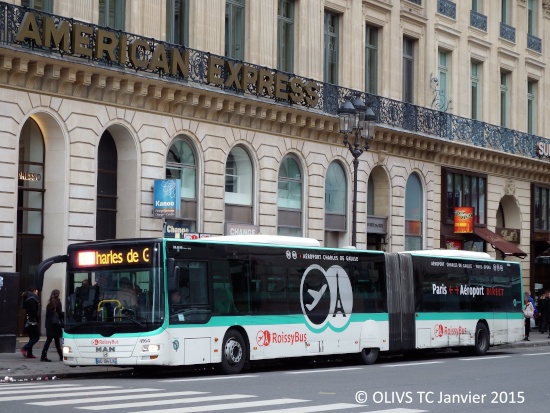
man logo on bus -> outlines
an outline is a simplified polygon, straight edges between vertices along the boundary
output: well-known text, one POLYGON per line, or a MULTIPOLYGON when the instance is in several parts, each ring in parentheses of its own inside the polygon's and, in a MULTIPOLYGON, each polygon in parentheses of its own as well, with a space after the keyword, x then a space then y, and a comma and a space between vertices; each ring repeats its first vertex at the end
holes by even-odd
POLYGON ((271 335, 269 331, 267 330, 259 330, 256 337, 257 344, 261 347, 268 347, 271 341, 271 335))
POLYGON ((341 331, 345 329, 349 323, 353 307, 353 297, 350 279, 344 269, 337 265, 333 265, 326 272, 319 264, 313 264, 306 269, 302 277, 300 289, 301 306, 307 322, 312 331, 320 332, 329 327, 335 331, 341 331))

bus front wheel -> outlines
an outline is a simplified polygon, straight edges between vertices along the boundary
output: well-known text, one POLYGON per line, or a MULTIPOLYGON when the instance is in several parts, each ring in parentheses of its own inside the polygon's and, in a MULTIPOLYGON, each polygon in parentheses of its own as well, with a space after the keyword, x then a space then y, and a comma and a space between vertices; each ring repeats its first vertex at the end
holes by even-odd
POLYGON ((482 356, 486 354, 489 348, 489 335, 487 327, 482 323, 478 323, 476 327, 475 334, 474 354, 478 356, 482 356))
POLYGON ((227 331, 223 341, 221 366, 224 373, 229 374, 237 374, 241 372, 245 364, 246 358, 246 349, 242 335, 236 330, 232 329, 227 331))
POLYGON ((379 349, 377 348, 364 348, 360 353, 356 354, 356 358, 357 362, 361 364, 370 365, 374 364, 377 360, 379 353, 379 349))

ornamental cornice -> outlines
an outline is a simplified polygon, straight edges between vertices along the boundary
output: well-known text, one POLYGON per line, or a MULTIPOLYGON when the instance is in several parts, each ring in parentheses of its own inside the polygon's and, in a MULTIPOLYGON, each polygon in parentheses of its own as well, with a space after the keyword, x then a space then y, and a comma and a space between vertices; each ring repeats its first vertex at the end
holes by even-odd
POLYGON ((120 71, 110 67, 90 66, 77 62, 37 55, 32 55, 8 49, 0 49, 0 86, 27 91, 96 102, 116 106, 123 106, 135 109, 164 113, 169 115, 232 124, 240 127, 258 129, 271 133, 298 136, 302 138, 328 141, 338 127, 338 119, 319 112, 301 107, 275 103, 247 95, 228 93, 193 83, 187 85, 120 71))

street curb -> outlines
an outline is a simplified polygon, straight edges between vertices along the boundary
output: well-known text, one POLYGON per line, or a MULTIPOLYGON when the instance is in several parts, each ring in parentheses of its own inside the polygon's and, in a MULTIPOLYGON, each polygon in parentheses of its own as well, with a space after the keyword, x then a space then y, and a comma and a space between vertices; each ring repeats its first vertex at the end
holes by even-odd
MULTIPOLYGON (((93 367, 68 367, 74 371, 51 373, 35 373, 19 375, 9 377, 10 369, 0 371, 0 383, 38 381, 50 381, 63 379, 110 378, 120 376, 126 376, 134 372, 134 367, 110 367, 107 369, 104 367, 99 367, 95 372, 93 367), (79 369, 86 369, 86 371, 82 371, 79 369)), ((490 350, 497 350, 515 348, 531 348, 546 347, 550 346, 550 339, 542 341, 522 341, 511 344, 505 344, 492 346, 490 350)), ((166 366, 159 366, 159 372, 164 367, 166 370, 166 366)), ((174 372, 178 369, 174 367, 174 372)))

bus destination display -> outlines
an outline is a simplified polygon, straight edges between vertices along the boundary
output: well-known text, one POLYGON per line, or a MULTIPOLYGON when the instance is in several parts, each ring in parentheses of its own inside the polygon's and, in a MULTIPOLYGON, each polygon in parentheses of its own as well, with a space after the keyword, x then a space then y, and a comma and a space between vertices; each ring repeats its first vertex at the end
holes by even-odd
POLYGON ((122 248, 113 248, 92 250, 88 249, 75 251, 72 257, 72 263, 75 268, 92 267, 103 267, 130 266, 139 265, 147 267, 151 265, 152 257, 152 249, 150 245, 122 248))

